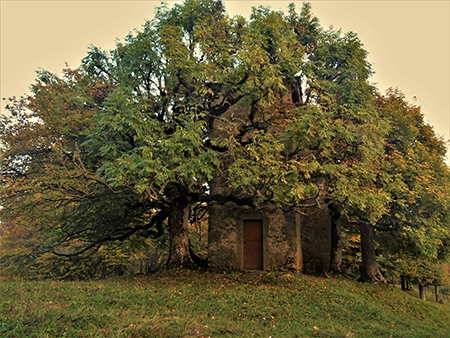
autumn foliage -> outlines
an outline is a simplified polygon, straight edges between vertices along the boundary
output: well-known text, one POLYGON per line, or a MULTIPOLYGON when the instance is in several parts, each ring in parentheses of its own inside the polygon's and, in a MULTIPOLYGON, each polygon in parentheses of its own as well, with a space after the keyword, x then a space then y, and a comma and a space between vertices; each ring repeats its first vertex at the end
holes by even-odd
POLYGON ((419 260, 439 265, 450 258, 450 173, 445 161, 445 143, 425 121, 419 107, 409 104, 399 90, 391 89, 382 95, 369 81, 372 70, 363 44, 355 33, 323 29, 307 3, 298 12, 292 4, 284 14, 261 6, 254 8, 250 19, 228 16, 220 0, 187 0, 182 4, 158 7, 154 19, 118 42, 114 50, 106 52, 92 46, 78 69, 65 69, 60 77, 41 69, 28 97, 7 99, 6 106, 10 113, 0 121, 0 136, 2 150, 0 188, 1 209, 0 270, 26 277, 63 276, 90 277, 115 273, 147 272, 166 262, 169 266, 190 268, 206 265, 205 241, 192 235, 204 232, 208 203, 212 201, 256 204, 267 202, 286 208, 305 206, 336 211, 334 227, 342 227, 342 238, 335 242, 335 252, 344 250, 349 260, 333 264, 335 272, 344 271, 353 263, 361 265, 360 276, 364 281, 385 282, 377 262, 384 260, 383 271, 398 261, 412 263, 419 260), (241 192, 245 198, 210 194, 211 181, 226 176, 224 184, 241 192), (129 268, 145 259, 149 261, 146 268, 129 268))

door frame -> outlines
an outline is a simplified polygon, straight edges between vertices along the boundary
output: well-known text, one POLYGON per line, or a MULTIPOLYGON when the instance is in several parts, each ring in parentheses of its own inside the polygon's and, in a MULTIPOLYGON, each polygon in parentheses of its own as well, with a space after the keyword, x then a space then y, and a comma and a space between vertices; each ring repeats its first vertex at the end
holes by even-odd
POLYGON ((269 256, 270 254, 268 250, 268 219, 263 214, 256 212, 252 212, 239 217, 237 224, 238 245, 237 256, 237 261, 239 269, 242 270, 244 269, 244 257, 243 253, 244 241, 244 230, 243 232, 244 225, 244 221, 262 221, 262 253, 263 267, 263 271, 267 271, 269 267, 269 256))

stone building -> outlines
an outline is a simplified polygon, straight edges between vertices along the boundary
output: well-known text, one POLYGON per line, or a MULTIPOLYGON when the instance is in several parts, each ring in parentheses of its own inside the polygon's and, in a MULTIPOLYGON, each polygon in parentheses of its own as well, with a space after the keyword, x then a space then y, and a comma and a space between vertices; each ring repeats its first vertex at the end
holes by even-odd
MULTIPOLYGON (((303 209, 299 207, 285 212, 269 202, 258 206, 254 209, 247 205, 229 200, 220 202, 214 201, 209 203, 209 232, 208 257, 210 266, 220 269, 245 270, 290 270, 308 273, 317 273, 329 271, 332 258, 332 242, 333 238, 331 213, 328 207, 303 209)), ((217 136, 226 125, 233 123, 237 130, 243 130, 242 140, 246 141, 252 138, 252 130, 244 131, 254 123, 264 123, 273 117, 274 113, 269 109, 258 111, 251 111, 248 102, 241 100, 227 111, 222 117, 214 122, 212 137, 217 136)), ((234 196, 238 198, 245 198, 241 191, 229 189, 225 176, 214 179, 210 187, 211 195, 226 196, 234 196)), ((222 158, 225 170, 227 167, 227 155, 222 158)), ((287 104, 293 103, 287 97, 281 100, 287 104)))
POLYGON ((331 256, 331 223, 330 214, 327 209, 310 210, 306 214, 298 209, 286 212, 269 203, 262 205, 255 210, 248 206, 240 206, 233 202, 228 202, 223 205, 213 201, 209 207, 209 237, 208 252, 210 265, 215 268, 237 270, 290 270, 307 273, 317 273, 329 271, 331 256))

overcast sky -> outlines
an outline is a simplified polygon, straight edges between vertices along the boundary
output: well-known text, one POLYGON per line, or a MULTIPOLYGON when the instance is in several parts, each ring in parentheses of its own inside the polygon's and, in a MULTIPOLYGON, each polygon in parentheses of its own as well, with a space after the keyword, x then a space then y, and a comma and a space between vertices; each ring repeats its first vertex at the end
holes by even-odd
MULTIPOLYGON (((319 19, 323 27, 333 26, 346 32, 351 30, 357 33, 369 54, 369 59, 376 73, 371 79, 382 92, 392 86, 402 90, 410 102, 421 106, 426 120, 433 126, 438 134, 450 140, 450 0, 432 1, 380 1, 311 1, 313 12, 319 19)), ((105 50, 114 48, 116 38, 121 39, 128 33, 153 17, 153 10, 161 1, 41 1, 1 0, 1 84, 0 91, 1 97, 19 96, 28 92, 28 88, 35 80, 35 71, 40 68, 59 73, 67 64, 73 68, 77 68, 91 43, 105 50)), ((286 10, 288 2, 294 2, 299 11, 302 5, 301 1, 228 1, 224 4, 230 15, 240 14, 246 16, 250 14, 252 6, 267 5, 276 10, 286 10)))

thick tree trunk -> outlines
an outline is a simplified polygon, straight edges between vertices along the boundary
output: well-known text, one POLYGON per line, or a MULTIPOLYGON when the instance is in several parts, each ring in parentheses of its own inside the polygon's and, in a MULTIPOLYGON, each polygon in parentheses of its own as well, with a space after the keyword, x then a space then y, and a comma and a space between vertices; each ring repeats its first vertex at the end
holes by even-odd
POLYGON ((170 250, 167 264, 169 268, 192 268, 196 267, 191 258, 189 250, 189 206, 187 201, 181 199, 171 203, 168 221, 170 236, 170 250))
POLYGON ((386 283, 386 281, 379 270, 376 258, 373 232, 373 228, 370 224, 364 223, 360 223, 361 245, 362 260, 361 273, 361 281, 365 282, 380 283, 386 283))
POLYGON ((341 219, 340 214, 339 205, 331 203, 329 207, 331 219, 331 249, 330 272, 342 273, 342 249, 341 226, 341 219))
POLYGON ((425 292, 424 287, 424 286, 420 284, 418 285, 419 291, 419 295, 420 299, 425 300, 426 300, 425 292))

